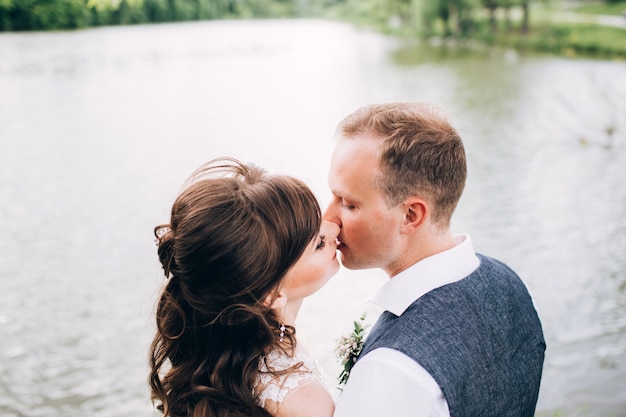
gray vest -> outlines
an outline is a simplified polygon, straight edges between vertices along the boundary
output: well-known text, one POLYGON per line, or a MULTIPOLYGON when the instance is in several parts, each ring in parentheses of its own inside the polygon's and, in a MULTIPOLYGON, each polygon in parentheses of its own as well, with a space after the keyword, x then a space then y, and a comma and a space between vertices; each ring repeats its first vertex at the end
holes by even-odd
POLYGON ((419 298, 399 317, 385 311, 370 332, 360 357, 379 347, 387 347, 404 353, 425 368, 439 384, 449 406, 451 417, 534 417, 546 347, 539 319, 528 291, 518 276, 504 264, 494 259, 479 255, 480 267, 467 277, 459 281, 436 289, 419 298))

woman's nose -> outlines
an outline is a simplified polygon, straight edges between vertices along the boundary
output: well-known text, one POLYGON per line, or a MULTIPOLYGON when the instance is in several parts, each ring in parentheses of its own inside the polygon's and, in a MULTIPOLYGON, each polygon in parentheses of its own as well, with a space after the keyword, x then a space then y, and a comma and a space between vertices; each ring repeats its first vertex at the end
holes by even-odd
POLYGON ((323 220, 334 223, 334 224, 340 228, 342 224, 340 218, 338 214, 337 205, 334 201, 331 201, 323 214, 323 220))
POLYGON ((326 230, 325 234, 329 236, 330 238, 335 239, 336 239, 340 232, 340 227, 335 223, 331 221, 325 220, 323 220, 323 226, 326 230))

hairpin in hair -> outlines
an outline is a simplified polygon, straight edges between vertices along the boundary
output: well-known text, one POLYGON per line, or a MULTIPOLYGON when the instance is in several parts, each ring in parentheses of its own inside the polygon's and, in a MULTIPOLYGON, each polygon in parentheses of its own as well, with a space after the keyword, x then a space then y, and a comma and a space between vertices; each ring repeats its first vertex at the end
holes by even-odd
POLYGON ((172 231, 171 227, 167 226, 163 225, 165 226, 159 226, 155 228, 154 233, 156 238, 155 239, 155 243, 158 247, 161 239, 168 233, 172 231))

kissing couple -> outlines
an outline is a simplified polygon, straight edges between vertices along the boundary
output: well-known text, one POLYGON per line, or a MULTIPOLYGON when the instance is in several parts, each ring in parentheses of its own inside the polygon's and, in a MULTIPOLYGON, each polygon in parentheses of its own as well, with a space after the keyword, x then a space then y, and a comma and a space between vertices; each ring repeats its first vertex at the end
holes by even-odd
POLYGON ((391 103, 365 106, 343 119, 338 126, 328 179, 332 197, 324 213, 308 185, 290 176, 268 175, 262 168, 219 157, 193 172, 172 206, 170 222, 155 228, 159 259, 167 279, 156 306, 157 331, 151 346, 149 383, 153 402, 165 417, 528 417, 534 416, 546 347, 541 324, 527 288, 514 271, 496 259, 475 252, 468 234, 453 234, 449 223, 465 186, 467 170, 463 141, 438 107, 425 103, 391 103), (338 399, 334 401, 317 364, 297 341, 295 321, 304 299, 321 288, 340 268, 338 253, 344 267, 351 269, 380 268, 391 278, 368 300, 385 310, 371 329, 338 399))

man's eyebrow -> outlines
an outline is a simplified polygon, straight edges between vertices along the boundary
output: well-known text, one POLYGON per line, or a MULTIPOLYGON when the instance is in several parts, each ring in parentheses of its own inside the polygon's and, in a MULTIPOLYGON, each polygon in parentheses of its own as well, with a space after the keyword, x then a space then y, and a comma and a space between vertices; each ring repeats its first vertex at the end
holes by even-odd
POLYGON ((340 196, 342 195, 341 192, 331 187, 329 187, 329 191, 335 196, 340 196))

